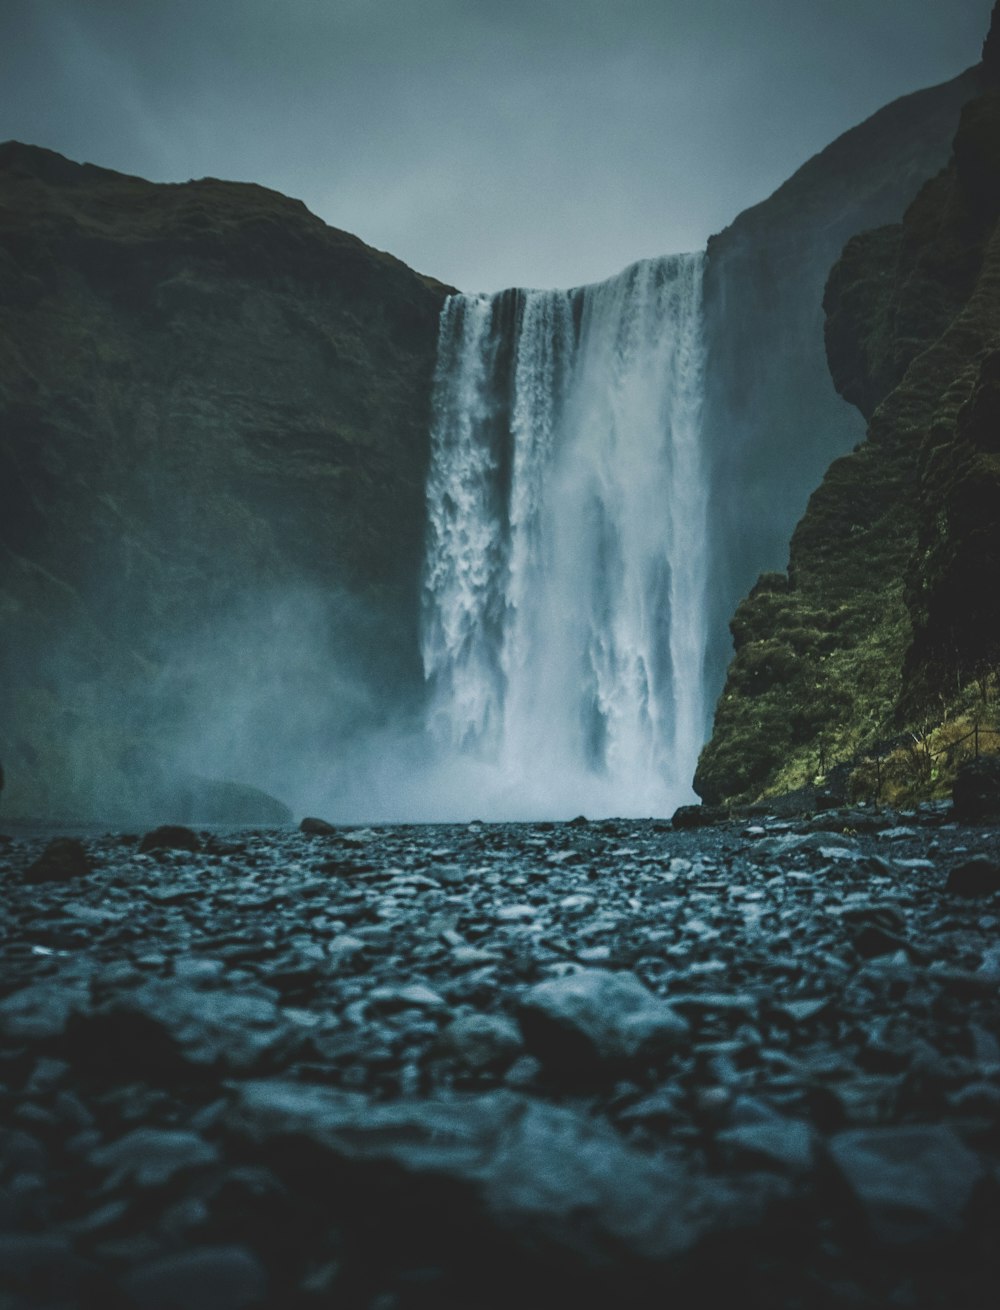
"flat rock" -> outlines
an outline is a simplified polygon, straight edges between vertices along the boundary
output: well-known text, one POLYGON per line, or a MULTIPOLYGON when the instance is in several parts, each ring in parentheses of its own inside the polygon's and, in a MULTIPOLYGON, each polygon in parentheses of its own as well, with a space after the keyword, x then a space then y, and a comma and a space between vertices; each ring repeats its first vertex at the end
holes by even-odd
POLYGON ((681 830, 713 826, 725 822, 728 817, 727 811, 721 807, 694 804, 681 806, 674 811, 671 821, 673 828, 681 830))
POLYGON ((214 1163, 219 1157, 219 1150, 191 1131, 139 1128, 112 1143, 97 1148, 90 1152, 88 1158, 91 1164, 109 1175, 108 1186, 115 1186, 130 1183, 141 1188, 161 1186, 179 1173, 197 1167, 214 1163))
POLYGON ((813 1162, 813 1135, 809 1125, 802 1121, 781 1116, 773 1116, 756 1122, 740 1124, 721 1131, 716 1135, 716 1142, 726 1158, 734 1164, 752 1168, 764 1168, 794 1175, 806 1174, 813 1162))
POLYGON ((276 1054, 289 1038, 289 1028, 276 1004, 263 996, 231 990, 201 990, 179 980, 165 979, 149 982, 134 992, 123 993, 70 1031, 77 1048, 90 1047, 89 1059, 116 1064, 121 1070, 163 1074, 184 1064, 207 1069, 216 1066, 243 1072, 253 1071, 276 1054))
POLYGON ((391 1164, 410 1177, 411 1214, 419 1214, 418 1196, 425 1191, 434 1202, 428 1218, 428 1244, 437 1241, 450 1213, 459 1216, 466 1235, 480 1225, 505 1231, 516 1247, 537 1248, 540 1242, 554 1252, 570 1253, 586 1266, 600 1267, 625 1253, 652 1262, 668 1261, 689 1251, 726 1210, 724 1189, 704 1190, 663 1159, 633 1150, 612 1130, 574 1111, 502 1092, 445 1101, 413 1101, 374 1106, 331 1089, 268 1081, 243 1085, 227 1121, 230 1130, 260 1143, 304 1135, 335 1158, 365 1165, 365 1188, 399 1192, 399 1173, 383 1169, 391 1164))
POLYGON ((937 1239, 959 1231, 974 1188, 985 1174, 980 1160, 947 1125, 908 1125, 851 1130, 834 1135, 828 1145, 829 1156, 863 1215, 869 1231, 877 1240, 890 1244, 908 1244, 937 1239))
POLYGON ((247 1310, 264 1305, 267 1298, 267 1282, 264 1270, 256 1256, 247 1248, 235 1245, 198 1248, 169 1255, 141 1264, 122 1279, 121 1288, 126 1304, 139 1310, 247 1310))

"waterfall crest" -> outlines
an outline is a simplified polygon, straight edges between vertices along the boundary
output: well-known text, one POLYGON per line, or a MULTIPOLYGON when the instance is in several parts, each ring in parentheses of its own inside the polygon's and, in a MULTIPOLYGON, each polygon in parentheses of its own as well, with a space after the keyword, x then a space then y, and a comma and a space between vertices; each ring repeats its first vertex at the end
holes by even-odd
POLYGON ((492 817, 558 816, 581 810, 626 815, 662 813, 693 797, 690 784, 705 728, 704 683, 707 496, 699 436, 704 368, 701 298, 703 255, 644 260, 606 282, 570 291, 506 291, 493 296, 453 295, 442 312, 434 393, 422 610, 422 654, 429 687, 429 724, 442 749, 478 768, 471 810, 492 817))

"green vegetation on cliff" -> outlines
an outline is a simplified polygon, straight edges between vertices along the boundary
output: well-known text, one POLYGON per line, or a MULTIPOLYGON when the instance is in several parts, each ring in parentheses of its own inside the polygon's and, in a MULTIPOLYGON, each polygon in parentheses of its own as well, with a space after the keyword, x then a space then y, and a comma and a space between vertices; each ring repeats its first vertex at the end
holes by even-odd
POLYGON ((1000 650, 1000 235, 1000 92, 994 89, 964 108, 950 166, 925 186, 899 225, 864 234, 849 242, 829 281, 826 296, 828 356, 836 387, 871 419, 866 442, 831 466, 792 537, 787 575, 764 575, 731 622, 735 654, 716 714, 714 732, 700 759, 695 785, 705 800, 716 803, 777 795, 821 779, 836 764, 851 764, 859 793, 872 785, 868 753, 896 743, 896 786, 942 784, 975 720, 993 725, 993 691, 1000 650))

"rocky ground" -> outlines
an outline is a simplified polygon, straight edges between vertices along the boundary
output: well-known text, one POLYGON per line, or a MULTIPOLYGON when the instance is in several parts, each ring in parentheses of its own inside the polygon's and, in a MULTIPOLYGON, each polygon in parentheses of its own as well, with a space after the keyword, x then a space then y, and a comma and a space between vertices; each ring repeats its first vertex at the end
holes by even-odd
POLYGON ((119 835, 56 843, 25 836, 0 839, 4 915, 0 987, 0 1305, 205 1310, 333 1306, 375 1310, 565 1305, 827 1307, 993 1307, 1000 1264, 1000 828, 956 823, 944 803, 904 815, 840 810, 806 820, 748 819, 680 832, 658 821, 247 832, 119 835))

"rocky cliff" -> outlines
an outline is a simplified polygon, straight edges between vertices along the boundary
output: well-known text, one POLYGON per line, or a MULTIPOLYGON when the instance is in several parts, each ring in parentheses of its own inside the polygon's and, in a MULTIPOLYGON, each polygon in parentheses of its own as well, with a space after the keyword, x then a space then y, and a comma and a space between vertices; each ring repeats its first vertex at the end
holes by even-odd
POLYGON ((791 534, 828 465, 864 437, 864 419, 834 390, 824 352, 823 292, 830 268, 851 236, 871 228, 899 221, 919 187, 946 164, 963 105, 983 88, 984 71, 980 65, 950 81, 895 101, 841 137, 797 171, 772 197, 743 213, 709 244, 705 288, 708 365, 704 429, 711 470, 712 535, 717 554, 711 630, 715 635, 709 655, 709 685, 712 699, 719 693, 732 652, 726 636, 730 617, 760 571, 784 568, 791 534))
POLYGON ((7 770, 6 814, 111 816, 161 810, 185 732, 204 735, 203 760, 272 786, 281 771, 270 766, 283 748, 318 743, 328 750, 347 719, 368 713, 372 690, 388 705, 417 679, 415 582, 421 554, 428 405, 442 287, 347 234, 327 227, 300 203, 261 188, 210 180, 158 186, 15 143, 0 146, 0 605, 5 639, 0 657, 0 756, 7 770), (304 707, 299 719, 286 721, 289 684, 304 707), (248 752, 248 718, 264 750, 248 752))
POLYGON ((992 732, 1000 586, 1000 303, 1000 92, 988 46, 979 95, 964 108, 948 168, 924 186, 901 222, 851 239, 831 274, 825 295, 827 352, 836 388, 869 419, 867 440, 829 468, 792 537, 787 572, 762 576, 731 622, 736 653, 717 710, 713 736, 700 761, 695 785, 706 801, 746 800, 824 781, 832 772, 857 795, 891 796, 943 786, 972 733, 992 732))

